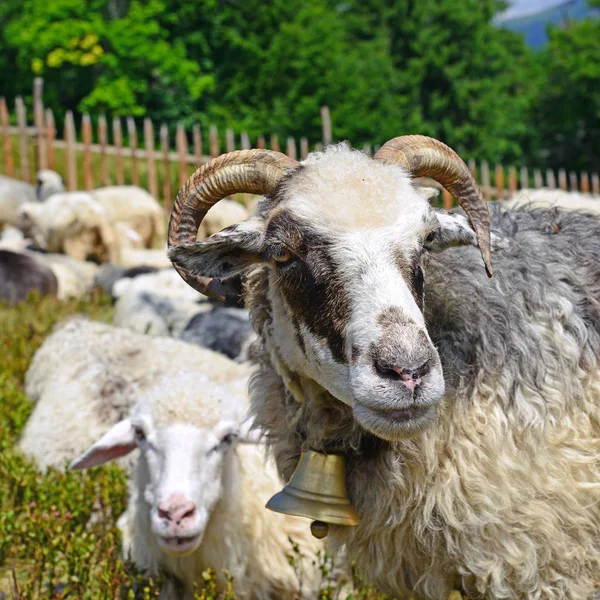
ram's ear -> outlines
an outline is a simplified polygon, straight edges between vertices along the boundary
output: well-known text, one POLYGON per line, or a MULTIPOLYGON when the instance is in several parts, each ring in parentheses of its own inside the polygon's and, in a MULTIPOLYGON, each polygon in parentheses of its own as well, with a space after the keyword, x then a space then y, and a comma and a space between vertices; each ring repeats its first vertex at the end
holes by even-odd
POLYGON ((223 279, 241 273, 247 266, 262 260, 266 227, 265 221, 260 218, 254 217, 248 220, 230 226, 202 241, 189 244, 174 246, 168 252, 169 257, 173 263, 183 268, 193 276, 208 277, 223 279))
MULTIPOLYGON (((478 246, 477 237, 466 216, 460 212, 447 212, 443 210, 436 210, 436 214, 440 227, 433 241, 427 247, 433 251, 441 251, 449 247, 456 246, 471 245, 478 246)), ((505 248, 509 246, 509 240, 500 236, 495 232, 491 232, 491 250, 496 251, 505 248)))
POLYGON ((104 464, 115 459, 126 455, 136 448, 135 437, 134 431, 131 425, 131 421, 127 418, 119 422, 104 434, 101 438, 82 454, 71 462, 68 469, 73 470, 84 469, 104 464))

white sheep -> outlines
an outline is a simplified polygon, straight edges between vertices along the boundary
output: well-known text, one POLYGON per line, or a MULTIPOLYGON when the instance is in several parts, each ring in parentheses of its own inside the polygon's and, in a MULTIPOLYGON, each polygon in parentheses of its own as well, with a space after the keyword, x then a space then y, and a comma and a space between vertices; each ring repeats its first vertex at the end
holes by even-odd
POLYGON ((264 446, 241 443, 241 423, 248 407, 247 395, 215 383, 205 373, 174 372, 158 382, 142 396, 130 414, 113 427, 70 465, 72 469, 90 468, 126 455, 137 448, 141 450, 135 465, 126 520, 120 524, 131 532, 131 557, 140 569, 156 575, 160 568, 168 574, 168 580, 159 597, 173 599, 192 599, 195 583, 202 583, 202 573, 209 567, 215 568, 221 585, 225 584, 223 568, 233 577, 236 593, 245 600, 269 598, 297 598, 301 595, 300 582, 287 557, 293 551, 288 537, 298 544, 304 559, 300 561, 304 596, 314 598, 319 582, 316 554, 324 546, 310 536, 301 519, 264 511, 264 504, 282 485, 272 461, 265 462, 264 446))
POLYGON ((26 393, 36 404, 17 446, 43 470, 49 467, 64 468, 65 464, 81 453, 128 413, 139 396, 155 385, 156 381, 175 369, 202 370, 210 373, 213 380, 243 390, 250 370, 246 365, 239 365, 216 353, 174 339, 149 337, 101 323, 75 317, 59 325, 36 352, 26 375, 26 393))
POLYGON ((26 202, 30 202, 45 201, 50 195, 64 190, 63 180, 59 174, 53 171, 45 169, 39 171, 36 175, 37 186, 35 187, 23 181, 4 176, 0 176, 0 226, 6 224, 14 226, 18 226, 18 210, 21 205, 26 202))
POLYGON ((144 189, 134 186, 111 186, 96 189, 91 193, 107 212, 111 221, 122 224, 129 230, 126 234, 133 243, 133 247, 151 248, 155 239, 163 243, 165 238, 166 218, 163 210, 156 200, 144 189))
POLYGON ((27 237, 31 237, 40 248, 53 252, 61 252, 80 260, 90 258, 98 262, 108 262, 120 265, 125 255, 125 266, 133 266, 131 262, 150 259, 155 263, 159 261, 166 267, 164 251, 140 257, 136 253, 150 247, 155 239, 164 240, 164 215, 158 203, 144 190, 131 186, 118 186, 98 189, 92 192, 65 192, 52 195, 45 203, 28 202, 18 208, 19 225, 27 237))
POLYGON ((555 207, 570 210, 579 210, 593 213, 600 214, 600 196, 575 192, 569 192, 559 189, 553 189, 542 188, 538 189, 523 189, 505 201, 501 201, 502 205, 510 209, 514 209, 526 207, 533 208, 551 208, 555 207))
POLYGON ((198 231, 197 239, 203 239, 233 224, 248 218, 249 214, 248 210, 242 205, 234 200, 224 199, 210 209, 198 231))
POLYGON ((88 192, 66 192, 53 195, 43 203, 25 203, 19 209, 19 226, 26 236, 34 240, 37 246, 50 252, 63 253, 82 261, 92 259, 99 263, 106 262, 120 264, 120 245, 117 233, 108 213, 88 192))

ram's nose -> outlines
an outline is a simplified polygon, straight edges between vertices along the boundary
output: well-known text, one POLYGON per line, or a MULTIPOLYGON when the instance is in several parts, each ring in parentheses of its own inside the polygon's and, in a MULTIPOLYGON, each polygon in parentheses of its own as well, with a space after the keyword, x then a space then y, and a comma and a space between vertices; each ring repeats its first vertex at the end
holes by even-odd
POLYGON ((382 376, 387 378, 396 379, 402 383, 409 391, 413 391, 422 382, 422 378, 431 370, 430 361, 427 360, 418 366, 404 366, 393 364, 387 361, 376 359, 374 362, 375 370, 382 376))
POLYGON ((177 525, 181 525, 195 516, 196 512, 196 504, 193 502, 180 495, 173 495, 164 502, 161 502, 158 506, 158 513, 159 517, 177 525))

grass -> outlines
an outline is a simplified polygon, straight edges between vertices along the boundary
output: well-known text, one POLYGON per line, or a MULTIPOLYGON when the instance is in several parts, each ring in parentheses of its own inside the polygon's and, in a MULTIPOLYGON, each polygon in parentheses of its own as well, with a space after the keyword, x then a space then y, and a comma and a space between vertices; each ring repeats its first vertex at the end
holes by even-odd
MULTIPOLYGON (((0 305, 0 600, 25 600, 58 599, 96 600, 109 599, 144 600, 158 597, 162 577, 148 578, 119 558, 120 533, 114 524, 125 508, 127 499, 126 476, 117 466, 108 466, 81 473, 50 470, 43 475, 14 447, 33 407, 24 392, 25 373, 35 352, 55 325, 70 315, 81 314, 100 321, 111 322, 113 311, 110 299, 97 293, 86 299, 64 302, 32 295, 29 300, 14 307, 0 305)), ((224 590, 217 589, 214 570, 208 569, 204 573, 195 595, 195 600, 237 600, 234 580, 224 590)), ((320 600, 342 600, 335 585, 328 583, 330 568, 328 557, 322 557, 320 564, 325 582, 316 598, 320 600)), ((383 600, 388 599, 355 576, 354 589, 348 597, 354 600, 383 600)), ((296 559, 293 551, 288 558, 293 567, 296 559)))

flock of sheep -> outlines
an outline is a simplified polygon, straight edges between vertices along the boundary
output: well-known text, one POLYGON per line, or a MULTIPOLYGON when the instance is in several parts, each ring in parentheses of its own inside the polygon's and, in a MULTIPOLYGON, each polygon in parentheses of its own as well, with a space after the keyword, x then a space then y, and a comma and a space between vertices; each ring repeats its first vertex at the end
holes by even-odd
POLYGON ((188 599, 206 567, 229 571, 241 599, 313 598, 323 582, 317 561, 326 546, 311 536, 306 520, 264 510, 265 503, 288 479, 306 449, 346 454, 348 492, 362 520, 357 528, 331 527, 330 543, 339 563, 333 576, 343 582, 351 559, 373 584, 386 592, 440 600, 457 588, 473 599, 589 600, 600 565, 600 378, 600 327, 596 328, 596 275, 600 275, 598 199, 546 190, 527 190, 491 210, 491 221, 466 167, 450 149, 428 138, 412 136, 388 142, 373 159, 340 144, 309 156, 303 164, 265 150, 230 152, 198 170, 180 193, 171 218, 167 259, 163 209, 145 190, 129 186, 66 193, 57 173, 40 171, 36 188, 2 176, 0 187, 0 298, 15 303, 32 291, 70 299, 100 286, 116 300, 113 326, 74 317, 59 325, 37 352, 27 372, 26 391, 35 406, 18 445, 41 468, 86 469, 115 460, 131 474, 128 507, 117 523, 123 533, 123 550, 142 570, 169 574, 161 598, 188 599), (455 194, 465 212, 433 210, 427 201, 437 190, 414 185, 410 177, 431 177, 455 194), (212 279, 233 280, 242 272, 245 307, 221 305, 210 298, 212 279), (224 197, 247 192, 264 196, 251 211, 224 197), (492 257, 498 271, 490 281, 478 271, 476 245, 491 276, 492 257), (302 559, 295 569, 288 563, 292 539, 302 559), (426 147, 431 159, 413 158, 426 147))

